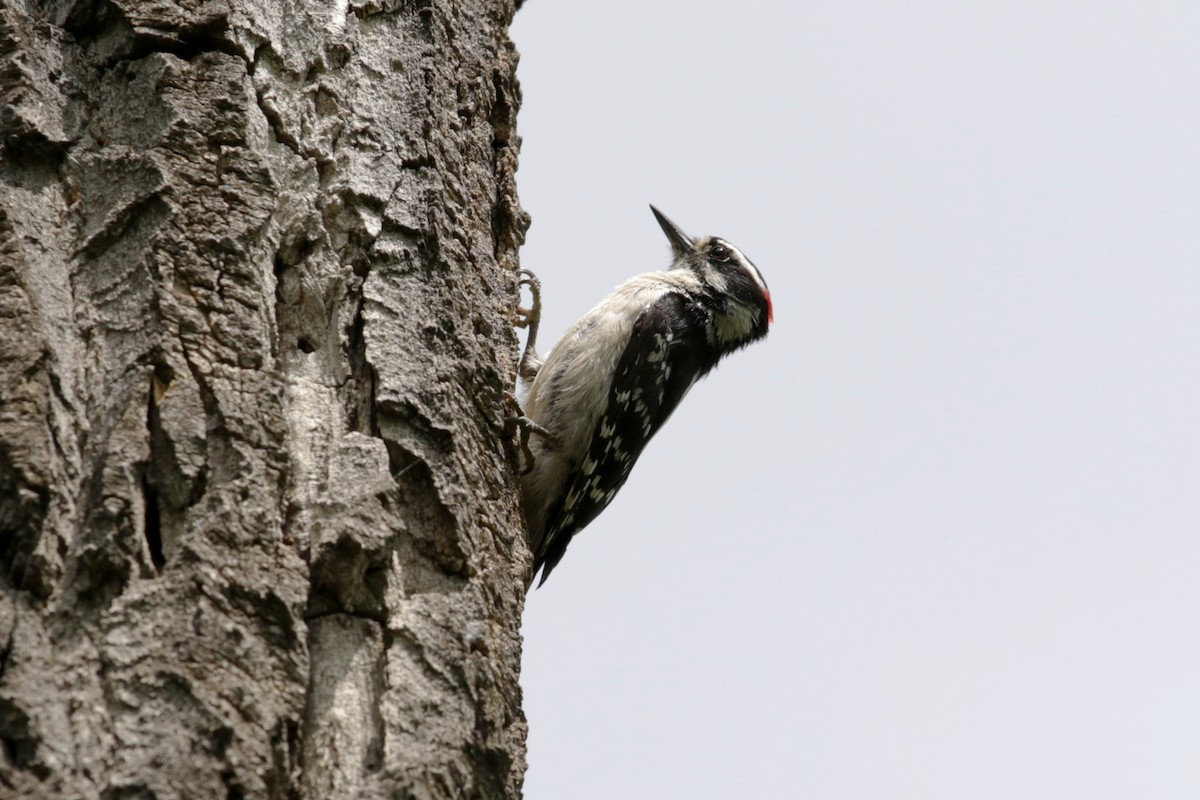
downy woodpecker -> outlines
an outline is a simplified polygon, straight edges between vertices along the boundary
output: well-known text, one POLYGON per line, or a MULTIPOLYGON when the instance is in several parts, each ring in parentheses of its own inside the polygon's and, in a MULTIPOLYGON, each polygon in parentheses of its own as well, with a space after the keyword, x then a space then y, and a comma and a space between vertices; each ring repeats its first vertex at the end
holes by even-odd
POLYGON ((534 298, 530 309, 519 309, 518 325, 530 329, 519 371, 528 388, 520 421, 526 462, 522 488, 535 576, 540 569, 542 585, 562 558, 571 539, 605 509, 623 485, 639 455, 693 385, 727 355, 766 335, 773 317, 770 293, 757 267, 732 244, 718 237, 691 238, 653 206, 650 207, 672 246, 675 260, 666 271, 644 273, 623 283, 568 330, 543 361, 534 349, 540 315, 540 285, 534 274, 522 269, 520 284, 529 287, 534 298))

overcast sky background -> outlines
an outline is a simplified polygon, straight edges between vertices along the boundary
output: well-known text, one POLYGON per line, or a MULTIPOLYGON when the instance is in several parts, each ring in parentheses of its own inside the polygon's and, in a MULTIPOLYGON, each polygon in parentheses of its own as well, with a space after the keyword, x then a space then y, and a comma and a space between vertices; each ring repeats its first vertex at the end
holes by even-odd
POLYGON ((519 193, 534 222, 521 261, 544 280, 544 346, 624 278, 667 265, 669 248, 646 205, 652 201, 692 235, 721 234, 755 260, 772 290, 776 320, 768 339, 732 357, 695 388, 648 449, 612 507, 574 540, 564 561, 526 606, 523 684, 530 731, 526 800, 641 798, 1002 799, 1200 798, 1200 2, 714 2, 528 0, 513 25, 524 95, 519 193))

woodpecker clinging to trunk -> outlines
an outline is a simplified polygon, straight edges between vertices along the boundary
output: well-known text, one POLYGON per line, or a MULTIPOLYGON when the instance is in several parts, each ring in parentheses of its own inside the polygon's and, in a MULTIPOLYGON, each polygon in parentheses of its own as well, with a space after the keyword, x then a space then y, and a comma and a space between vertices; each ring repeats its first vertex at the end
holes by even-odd
POLYGON ((519 372, 529 386, 521 419, 527 462, 522 485, 529 543, 534 555, 534 575, 541 569, 541 584, 562 558, 571 538, 603 511, 622 487, 639 455, 693 385, 727 355, 766 335, 773 316, 770 294, 758 268, 733 245, 718 237, 691 238, 651 205, 651 208, 673 248, 674 259, 668 270, 643 274, 627 280, 567 330, 544 360, 534 349, 540 315, 540 285, 534 274, 522 269, 520 284, 531 288, 534 302, 518 323, 530 329, 519 372))

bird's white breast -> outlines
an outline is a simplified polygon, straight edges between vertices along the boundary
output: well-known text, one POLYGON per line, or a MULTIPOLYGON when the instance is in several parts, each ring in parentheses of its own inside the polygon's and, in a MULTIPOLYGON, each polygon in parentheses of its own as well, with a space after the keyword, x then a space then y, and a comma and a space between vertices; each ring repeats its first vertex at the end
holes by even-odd
MULTIPOLYGON (((555 436, 553 443, 536 435, 529 443, 535 459, 534 469, 524 477, 526 497, 545 498, 546 506, 562 493, 566 477, 581 464, 596 426, 608 403, 610 387, 618 360, 627 346, 635 320, 650 305, 669 291, 694 291, 700 288, 699 279, 685 270, 642 274, 620 285, 600 303, 570 327, 546 358, 530 388, 524 406, 525 414, 555 436)), ((540 531, 549 508, 527 508, 531 530, 540 531)))

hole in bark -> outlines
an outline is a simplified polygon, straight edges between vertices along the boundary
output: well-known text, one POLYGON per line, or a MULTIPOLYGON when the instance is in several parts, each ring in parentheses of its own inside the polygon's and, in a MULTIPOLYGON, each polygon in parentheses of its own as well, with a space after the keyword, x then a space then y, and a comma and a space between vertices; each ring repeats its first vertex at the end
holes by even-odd
POLYGON ((152 373, 147 406, 147 428, 149 437, 151 454, 150 461, 143 469, 141 478, 144 508, 143 530, 151 560, 155 570, 161 572, 165 562, 162 540, 162 522, 158 491, 151 478, 151 472, 155 467, 155 443, 161 430, 161 425, 158 412, 158 405, 174 377, 173 372, 165 363, 156 364, 152 373))
POLYGON ((277 304, 282 304, 286 302, 286 294, 284 284, 284 280, 292 266, 287 260, 283 253, 277 252, 274 259, 273 266, 273 272, 275 279, 275 296, 277 304))
POLYGON ((344 385, 342 396, 346 409, 348 430, 379 436, 375 416, 375 396, 376 372, 366 358, 365 323, 363 312, 363 300, 360 292, 356 301, 356 310, 351 324, 344 329, 348 344, 347 353, 353 378, 344 385))
POLYGON ((30 730, 30 717, 10 699, 0 699, 0 745, 9 765, 20 770, 32 770, 36 775, 43 776, 46 768, 33 764, 38 742, 30 730))
POLYGON ((241 787, 237 783, 236 777, 232 771, 228 770, 221 773, 221 778, 226 786, 226 800, 245 800, 245 794, 241 787))
POLYGON ((153 392, 152 403, 157 404, 163 397, 175 378, 174 370, 166 363, 160 362, 154 364, 152 375, 152 388, 153 392))
POLYGON ((157 490, 144 475, 143 481, 144 509, 144 529, 151 560, 156 570, 160 572, 166 563, 163 551, 161 527, 161 515, 157 490))
POLYGON ((303 338, 298 339, 297 346, 303 352, 307 354, 314 352, 316 348, 308 339, 301 337, 303 338))

